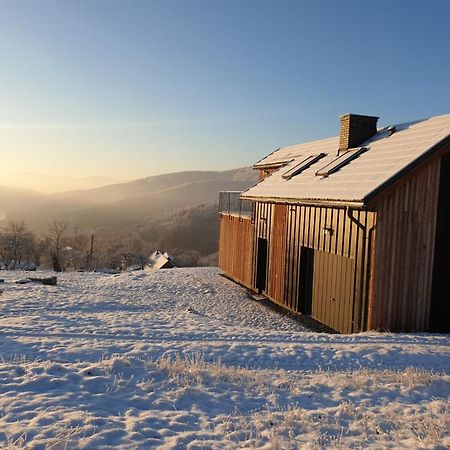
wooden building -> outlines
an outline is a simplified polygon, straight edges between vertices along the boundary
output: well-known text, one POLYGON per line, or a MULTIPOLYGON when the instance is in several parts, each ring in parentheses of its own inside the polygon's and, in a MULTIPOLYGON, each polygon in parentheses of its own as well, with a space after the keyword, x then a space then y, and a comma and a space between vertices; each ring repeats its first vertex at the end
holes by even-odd
POLYGON ((260 182, 243 193, 221 193, 221 214, 219 266, 227 276, 294 312, 309 315, 339 332, 350 333, 373 329, 396 331, 450 331, 450 115, 434 117, 424 120, 377 129, 377 117, 347 114, 341 117, 340 135, 333 138, 280 148, 254 165, 260 173, 260 182))

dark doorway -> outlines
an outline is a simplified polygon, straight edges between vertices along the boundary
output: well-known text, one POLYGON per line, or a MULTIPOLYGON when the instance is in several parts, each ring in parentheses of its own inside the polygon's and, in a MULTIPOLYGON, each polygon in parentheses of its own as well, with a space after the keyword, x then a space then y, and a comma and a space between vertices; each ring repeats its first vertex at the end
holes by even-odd
POLYGON ((267 271, 268 249, 268 243, 267 239, 262 238, 258 238, 257 243, 257 251, 256 274, 256 287, 260 292, 266 290, 267 278, 267 271))
POLYGON ((436 236, 434 256, 433 277, 432 294, 430 316, 430 330, 437 332, 446 332, 450 331, 450 285, 449 281, 450 277, 450 153, 441 158, 440 184, 439 187, 438 208, 436 230, 436 236))
POLYGON ((306 315, 311 315, 312 307, 312 286, 313 280, 314 258, 314 250, 302 245, 300 253, 300 267, 298 297, 299 312, 306 315))

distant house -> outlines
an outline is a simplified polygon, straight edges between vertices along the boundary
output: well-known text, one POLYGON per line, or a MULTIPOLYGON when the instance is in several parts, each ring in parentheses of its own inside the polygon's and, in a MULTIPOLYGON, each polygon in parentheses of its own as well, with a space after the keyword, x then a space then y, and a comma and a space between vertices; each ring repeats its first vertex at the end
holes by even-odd
POLYGON ((260 182, 243 193, 220 193, 221 214, 219 266, 229 277, 294 312, 308 315, 341 332, 348 333, 374 329, 397 331, 450 331, 450 115, 438 116, 423 120, 377 129, 377 117, 347 114, 340 117, 340 135, 332 138, 281 148, 256 163, 253 168, 260 172, 260 182))
POLYGON ((162 269, 173 268, 175 267, 172 261, 172 258, 165 252, 163 253, 158 250, 155 251, 155 252, 151 254, 148 260, 148 267, 152 269, 162 269))

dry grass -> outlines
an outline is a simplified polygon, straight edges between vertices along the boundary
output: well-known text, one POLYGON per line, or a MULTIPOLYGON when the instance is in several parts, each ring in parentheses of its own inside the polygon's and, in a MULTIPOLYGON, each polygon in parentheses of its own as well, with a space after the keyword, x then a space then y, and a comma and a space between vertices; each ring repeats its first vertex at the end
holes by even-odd
MULTIPOLYGON (((361 370, 342 372, 316 371, 257 370, 228 366, 220 362, 208 362, 200 352, 186 357, 176 354, 153 360, 143 360, 122 356, 105 359, 82 369, 81 373, 104 378, 109 384, 105 389, 105 394, 136 395, 153 392, 156 398, 152 404, 157 408, 176 410, 177 401, 192 394, 200 394, 212 399, 217 395, 244 396, 249 399, 259 399, 266 406, 249 411, 244 400, 232 413, 217 413, 205 419, 208 430, 202 429, 206 442, 194 442, 189 448, 239 448, 286 449, 356 448, 408 446, 414 448, 443 448, 450 443, 450 400, 444 396, 434 400, 427 394, 435 383, 450 384, 449 375, 413 368, 398 370, 361 370)), ((44 449, 50 450, 76 448, 78 439, 83 437, 83 430, 67 422, 60 432, 48 439, 44 449)), ((6 448, 11 450, 29 448, 26 432, 20 435, 6 436, 6 448)), ((18 359, 10 364, 27 364, 24 360, 18 359)), ((31 364, 44 365, 48 363, 35 361, 31 364)))

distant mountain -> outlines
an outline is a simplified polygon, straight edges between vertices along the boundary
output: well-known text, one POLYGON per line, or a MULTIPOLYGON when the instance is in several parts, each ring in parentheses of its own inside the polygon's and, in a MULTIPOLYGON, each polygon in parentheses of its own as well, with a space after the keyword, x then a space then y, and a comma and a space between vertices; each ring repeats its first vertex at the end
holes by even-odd
MULTIPOLYGON (((12 210, 23 209, 27 210, 36 208, 47 201, 49 197, 31 190, 0 185, 0 211, 6 212, 12 210)), ((2 178, 0 176, 0 184, 3 182, 2 178)))
POLYGON ((181 192, 186 200, 191 197, 194 204, 212 200, 211 194, 220 190, 236 188, 236 190, 245 189, 257 181, 257 174, 249 167, 224 171, 193 171, 179 172, 153 176, 129 182, 113 184, 94 189, 65 192, 56 196, 60 199, 73 199, 96 203, 112 203, 149 196, 155 198, 160 196, 165 198, 178 197, 181 192))
POLYGON ((39 203, 38 208, 15 208, 10 214, 15 217, 23 219, 37 227, 43 226, 54 219, 61 220, 87 228, 102 228, 106 227, 111 229, 132 227, 138 223, 171 213, 184 208, 190 208, 205 204, 217 204, 219 190, 244 190, 256 183, 258 175, 248 167, 233 170, 220 171, 201 171, 179 172, 149 177, 125 183, 119 183, 87 190, 80 190, 56 194, 48 197, 46 201, 39 203))
POLYGON ((34 173, 15 173, 13 174, 2 174, 0 178, 1 182, 0 184, 11 187, 15 187, 25 189, 29 189, 43 193, 50 194, 79 189, 90 189, 118 182, 117 180, 111 177, 100 176, 84 177, 73 177, 51 176, 34 173))

